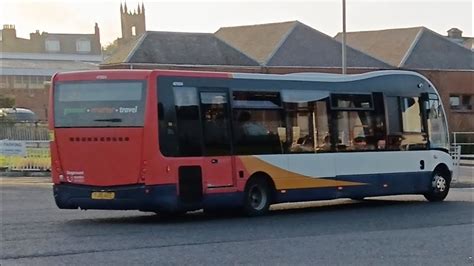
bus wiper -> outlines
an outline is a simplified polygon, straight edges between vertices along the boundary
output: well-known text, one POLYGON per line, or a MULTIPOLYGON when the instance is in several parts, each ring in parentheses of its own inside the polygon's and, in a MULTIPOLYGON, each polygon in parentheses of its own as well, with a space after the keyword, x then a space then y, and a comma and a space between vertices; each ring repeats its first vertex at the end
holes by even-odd
POLYGON ((112 118, 110 119, 96 119, 93 121, 100 122, 122 122, 122 119, 118 118, 112 118))

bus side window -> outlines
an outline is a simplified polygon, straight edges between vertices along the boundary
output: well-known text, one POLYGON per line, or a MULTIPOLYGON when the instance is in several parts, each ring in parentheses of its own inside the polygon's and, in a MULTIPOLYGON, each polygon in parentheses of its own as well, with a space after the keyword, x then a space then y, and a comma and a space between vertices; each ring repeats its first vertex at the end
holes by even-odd
POLYGON ((422 120, 422 111, 420 102, 422 98, 418 97, 400 97, 401 108, 402 126, 403 133, 403 137, 401 143, 401 150, 413 150, 426 149, 427 139, 423 125, 422 120))
POLYGON ((329 92, 316 90, 304 90, 293 89, 282 91, 282 97, 284 104, 286 119, 285 150, 289 153, 303 153, 326 152, 331 150, 331 146, 329 132, 328 104, 329 100, 329 92))
POLYGON ((386 142, 386 150, 400 150, 401 143, 402 139, 401 116, 400 105, 398 96, 386 96, 386 109, 388 110, 387 114, 388 120, 388 132, 386 142))
POLYGON ((280 154, 283 152, 278 133, 278 128, 281 128, 283 124, 281 112, 281 103, 280 94, 276 92, 262 92, 234 91, 232 95, 233 99, 233 128, 234 146, 235 153, 239 155, 258 154, 280 154))

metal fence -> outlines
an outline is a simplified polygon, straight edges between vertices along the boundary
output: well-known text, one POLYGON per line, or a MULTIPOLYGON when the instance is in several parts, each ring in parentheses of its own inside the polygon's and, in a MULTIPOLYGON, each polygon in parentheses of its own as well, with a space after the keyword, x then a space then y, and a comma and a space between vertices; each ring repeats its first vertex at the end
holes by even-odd
POLYGON ((0 153, 0 170, 15 171, 46 171, 51 169, 51 163, 49 147, 49 133, 47 125, 34 123, 16 123, 0 122, 0 141, 2 145, 0 145, 3 149, 0 153))
POLYGON ((51 168, 51 161, 50 156, 49 141, 9 141, 12 142, 19 142, 23 143, 25 150, 23 154, 15 155, 10 155, 0 154, 0 167, 9 171, 49 171, 51 168))
POLYGON ((452 140, 452 145, 455 146, 460 146, 461 148, 461 152, 460 150, 461 156, 461 160, 474 160, 474 132, 453 132, 452 135, 453 136, 452 140))
POLYGON ((0 122, 0 140, 4 139, 13 140, 18 140, 41 141, 47 141, 49 138, 48 128, 46 124, 30 123, 16 123, 0 122))

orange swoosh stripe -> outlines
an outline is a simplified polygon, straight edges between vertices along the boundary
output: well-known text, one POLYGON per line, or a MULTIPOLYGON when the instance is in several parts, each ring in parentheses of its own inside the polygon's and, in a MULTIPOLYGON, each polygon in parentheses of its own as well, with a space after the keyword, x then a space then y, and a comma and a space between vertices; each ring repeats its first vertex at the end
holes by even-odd
POLYGON ((291 189, 314 188, 346 186, 355 186, 366 185, 366 183, 334 180, 335 179, 317 178, 311 177, 292 172, 286 170, 266 162, 253 156, 238 156, 249 174, 252 174, 259 171, 267 173, 274 181, 276 189, 280 190, 283 189, 291 189))

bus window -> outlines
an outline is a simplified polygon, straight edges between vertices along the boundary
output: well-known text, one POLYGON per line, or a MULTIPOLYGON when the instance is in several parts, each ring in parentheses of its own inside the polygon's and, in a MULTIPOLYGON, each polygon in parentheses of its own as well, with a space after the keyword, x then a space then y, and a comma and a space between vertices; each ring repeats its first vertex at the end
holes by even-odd
POLYGON ((401 97, 400 101, 401 105, 401 111, 402 125, 403 135, 400 146, 401 150, 410 150, 425 149, 427 141, 422 122, 421 110, 420 105, 420 97, 401 97))
POLYGON ((329 93, 325 91, 286 90, 281 93, 285 104, 286 122, 286 150, 290 153, 297 153, 320 152, 329 151, 331 148, 329 133, 329 121, 327 111, 327 104, 329 97, 329 93))
POLYGON ((56 127, 63 127, 67 128, 76 127, 143 127, 144 123, 145 91, 145 82, 137 80, 138 81, 105 81, 83 82, 68 82, 56 84, 54 97, 55 105, 54 117, 56 127))
POLYGON ((198 100, 197 93, 197 89, 193 87, 174 87, 173 89, 175 102, 178 136, 179 156, 202 156, 202 145, 201 126, 200 122, 198 100))
POLYGON ((233 91, 233 115, 234 125, 233 129, 234 133, 235 153, 240 155, 257 154, 267 154, 282 153, 281 145, 278 135, 278 128, 282 126, 281 105, 280 97, 279 93, 269 92, 245 92, 233 91))
POLYGON ((381 102, 382 96, 379 92, 374 95, 350 94, 332 94, 331 97, 332 108, 335 116, 335 127, 334 131, 337 137, 332 140, 335 144, 338 151, 347 151, 368 150, 385 149, 385 134, 383 112, 383 105, 379 107, 380 103, 374 104, 373 97, 379 97, 378 102, 381 102))
POLYGON ((337 148, 339 150, 375 150, 377 146, 375 142, 374 129, 374 118, 371 112, 365 111, 338 111, 337 116, 338 139, 337 148))
POLYGON ((200 92, 201 104, 201 108, 204 137, 205 154, 209 156, 230 155, 231 152, 230 124, 228 112, 227 92, 200 92))
POLYGON ((444 111, 440 102, 436 94, 429 94, 429 98, 425 109, 427 113, 427 120, 428 132, 430 143, 431 148, 438 148, 449 149, 448 137, 448 133, 446 125, 444 111))

